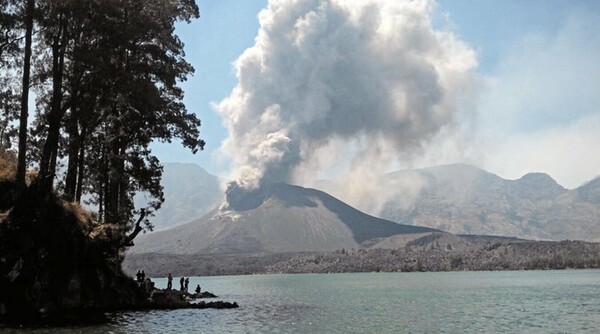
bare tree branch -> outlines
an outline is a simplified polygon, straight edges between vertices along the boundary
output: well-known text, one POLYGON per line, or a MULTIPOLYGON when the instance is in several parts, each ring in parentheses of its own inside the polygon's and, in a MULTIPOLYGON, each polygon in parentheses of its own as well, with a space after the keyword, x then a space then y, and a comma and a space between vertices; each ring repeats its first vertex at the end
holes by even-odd
POLYGON ((124 242, 124 246, 129 247, 134 245, 133 241, 137 236, 143 229, 141 225, 141 224, 144 219, 146 215, 146 213, 145 209, 141 209, 141 212, 137 222, 136 223, 134 230, 128 235, 124 242))

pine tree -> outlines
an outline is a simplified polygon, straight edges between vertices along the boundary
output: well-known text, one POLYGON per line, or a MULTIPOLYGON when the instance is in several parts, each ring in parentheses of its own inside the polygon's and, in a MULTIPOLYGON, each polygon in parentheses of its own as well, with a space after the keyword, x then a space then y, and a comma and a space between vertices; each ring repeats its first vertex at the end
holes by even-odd
POLYGON ((8 62, 23 57, 20 116, 18 184, 24 185, 25 157, 29 156, 39 169, 37 185, 43 194, 56 190, 66 201, 79 201, 84 193, 89 193, 100 214, 101 222, 122 225, 124 231, 133 228, 130 223, 138 213, 138 224, 159 208, 164 199, 161 184, 162 166, 149 147, 153 141, 170 142, 177 139, 193 152, 203 149, 204 143, 199 137, 200 120, 187 110, 183 102, 183 90, 177 85, 193 73, 193 67, 184 58, 183 44, 174 32, 176 21, 187 21, 199 17, 198 8, 194 1, 145 0, 87 0, 75 1, 29 0, 21 11, 9 11, 13 3, 3 2, 0 23, 6 26, 11 22, 23 21, 23 35, 13 34, 10 40, 18 40, 16 49, 2 44, 2 55, 8 62), (35 87, 37 96, 35 126, 30 131, 33 135, 27 148, 28 92, 31 86, 35 87), (146 192, 151 199, 143 212, 135 212, 132 197, 138 192, 146 192), (37 52, 35 67, 30 64, 32 44, 37 52), (59 164, 66 164, 66 173, 57 175, 59 164))

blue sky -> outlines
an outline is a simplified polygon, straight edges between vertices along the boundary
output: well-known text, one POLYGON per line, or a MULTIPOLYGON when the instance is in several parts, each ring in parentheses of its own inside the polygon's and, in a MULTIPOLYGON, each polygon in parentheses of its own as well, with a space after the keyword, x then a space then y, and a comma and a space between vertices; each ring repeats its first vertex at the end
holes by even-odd
MULTIPOLYGON (((470 163, 506 178, 515 179, 530 171, 546 172, 567 188, 572 188, 600 174, 600 151, 597 144, 600 140, 600 66, 595 58, 600 52, 600 1, 576 1, 538 0, 534 1, 437 1, 434 24, 439 30, 452 31, 477 52, 478 67, 476 71, 482 82, 478 95, 472 102, 474 112, 468 123, 467 145, 463 137, 461 148, 453 144, 436 146, 447 148, 444 152, 432 151, 402 167, 427 167, 434 164, 461 162, 470 163)), ((179 24, 177 32, 186 45, 187 58, 196 68, 196 74, 182 85, 186 92, 186 104, 189 110, 198 114, 203 123, 201 130, 202 136, 207 142, 206 151, 193 155, 175 144, 154 145, 154 153, 164 162, 193 162, 205 167, 210 173, 226 176, 229 169, 228 160, 219 156, 218 150, 227 133, 220 115, 212 106, 228 96, 237 83, 233 62, 248 48, 254 44, 259 26, 257 15, 267 4, 265 0, 198 0, 202 17, 190 24, 179 24)))

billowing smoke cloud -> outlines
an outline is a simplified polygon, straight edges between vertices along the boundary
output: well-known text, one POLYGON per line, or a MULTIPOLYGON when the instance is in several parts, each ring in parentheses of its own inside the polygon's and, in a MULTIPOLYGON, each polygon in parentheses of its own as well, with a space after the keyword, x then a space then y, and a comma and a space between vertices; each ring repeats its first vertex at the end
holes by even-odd
POLYGON ((273 1, 259 14, 260 28, 254 45, 243 53, 236 62, 238 83, 230 95, 218 104, 217 108, 224 118, 229 134, 220 151, 232 159, 234 168, 227 193, 230 205, 244 191, 253 191, 270 182, 310 182, 327 170, 343 169, 347 176, 353 172, 369 170, 380 173, 397 160, 410 158, 441 130, 452 126, 464 97, 471 93, 474 80, 473 70, 477 64, 474 51, 450 32, 433 29, 432 18, 435 3, 425 0, 407 1, 299 0, 273 1))

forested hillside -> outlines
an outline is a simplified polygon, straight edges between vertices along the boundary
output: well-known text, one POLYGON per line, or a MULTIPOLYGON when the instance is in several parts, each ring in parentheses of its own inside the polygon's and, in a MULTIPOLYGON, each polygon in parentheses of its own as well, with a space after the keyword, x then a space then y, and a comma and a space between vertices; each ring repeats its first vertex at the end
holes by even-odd
POLYGON ((184 45, 174 32, 176 23, 200 17, 198 8, 193 0, 146 0, 110 1, 92 0, 62 1, 30 0, 24 1, 2 0, 0 6, 0 176, 0 317, 31 321, 65 313, 139 306, 148 301, 134 282, 123 274, 120 267, 124 251, 144 228, 151 228, 148 218, 159 208, 164 200, 161 178, 163 167, 150 148, 150 143, 178 141, 193 152, 203 149, 205 143, 199 136, 200 119, 185 107, 180 83, 195 71, 184 58, 184 45), (133 199, 135 193, 145 193, 148 200, 136 211, 133 199), (85 197, 98 212, 87 212, 78 204, 85 197))

